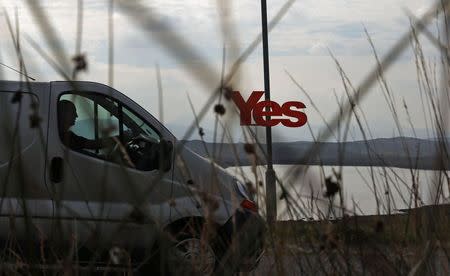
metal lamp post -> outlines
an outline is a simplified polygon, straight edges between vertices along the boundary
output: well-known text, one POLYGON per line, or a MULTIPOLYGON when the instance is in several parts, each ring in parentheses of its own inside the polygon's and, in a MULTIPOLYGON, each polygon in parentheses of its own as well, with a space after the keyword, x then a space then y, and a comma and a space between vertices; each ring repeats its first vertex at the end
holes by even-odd
MULTIPOLYGON (((276 182, 275 173, 273 169, 272 152, 272 138, 271 127, 267 125, 266 130, 267 161, 266 182, 266 208, 267 222, 271 224, 276 221, 277 210, 276 201, 276 182)), ((266 0, 261 0, 262 33, 263 58, 264 66, 264 80, 265 100, 270 102, 270 89, 269 66, 268 40, 267 17, 267 11, 266 0)), ((270 120, 270 116, 266 116, 266 120, 270 120)))

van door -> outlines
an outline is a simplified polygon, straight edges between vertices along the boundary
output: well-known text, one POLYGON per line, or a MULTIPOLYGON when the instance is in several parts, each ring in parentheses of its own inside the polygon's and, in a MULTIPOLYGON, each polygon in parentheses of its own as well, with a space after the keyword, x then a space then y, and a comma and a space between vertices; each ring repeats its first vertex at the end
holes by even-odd
MULTIPOLYGON (((52 82, 51 87, 48 154, 49 166, 47 178, 57 193, 55 219, 59 225, 57 231, 65 241, 75 234, 79 242, 87 242, 93 246, 116 244, 120 246, 147 246, 153 242, 153 228, 142 227, 153 223, 164 224, 170 219, 170 211, 169 202, 171 191, 172 170, 160 168, 161 146, 165 140, 173 141, 173 137, 160 123, 141 107, 119 92, 105 85, 87 82, 75 82, 76 88, 67 82, 52 82)), ((165 156, 171 164, 172 154, 165 156)))

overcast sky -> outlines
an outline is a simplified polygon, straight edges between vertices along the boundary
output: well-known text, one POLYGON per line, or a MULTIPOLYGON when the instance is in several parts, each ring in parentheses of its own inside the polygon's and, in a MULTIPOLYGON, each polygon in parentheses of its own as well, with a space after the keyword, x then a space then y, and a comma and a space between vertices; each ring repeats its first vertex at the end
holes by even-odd
MULTIPOLYGON (((127 13, 116 2, 114 9, 114 87, 134 100, 158 117, 158 98, 155 68, 156 63, 160 64, 164 97, 164 122, 180 138, 194 118, 188 103, 188 92, 198 113, 215 85, 219 85, 224 43, 226 47, 226 73, 238 55, 260 34, 260 1, 225 1, 189 0, 183 1, 142 1, 152 13, 152 20, 159 22, 157 26, 144 30, 136 24, 136 18, 127 13), (177 49, 174 45, 158 38, 167 38, 168 29, 172 31, 197 53, 198 57, 175 56, 167 49, 177 49), (223 6, 229 6, 229 30, 223 35, 220 18, 224 11, 223 6), (203 63, 209 64, 211 77, 202 82, 194 76, 204 68, 203 63)), ((355 88, 373 67, 375 63, 373 53, 364 30, 366 28, 374 43, 379 57, 383 56, 411 26, 405 9, 420 17, 435 1, 427 0, 298 0, 269 35, 271 83, 272 98, 280 103, 290 100, 304 102, 307 107, 305 111, 314 134, 326 126, 307 98, 287 76, 286 70, 302 85, 325 118, 329 120, 339 110, 335 96, 342 98, 345 94, 341 78, 329 51, 338 59, 355 88)), ((430 122, 424 114, 418 85, 415 60, 409 46, 406 51, 386 73, 386 79, 394 97, 399 118, 406 135, 412 136, 411 125, 404 108, 404 102, 408 107, 409 115, 419 137, 426 138, 431 129, 430 122)), ((86 53, 89 66, 88 72, 81 74, 80 79, 108 83, 108 0, 84 0, 81 52, 86 53)), ((62 79, 30 45, 24 36, 32 37, 49 55, 54 56, 35 20, 26 1, 2 1, 2 5, 12 19, 17 6, 22 43, 29 74, 42 82, 62 79)), ((41 5, 70 58, 75 52, 77 12, 77 0, 41 0, 41 5)), ((373 137, 390 137, 399 135, 380 86, 376 85, 358 109, 363 111, 373 137)), ((251 91, 264 89, 261 45, 241 66, 234 83, 236 89, 247 96, 251 91)), ((301 128, 291 129, 281 126, 274 128, 275 141, 312 140, 310 131, 306 125, 301 128)), ((17 64, 7 26, 4 22, 0 27, 1 62, 17 68, 17 64)), ((431 68, 440 60, 439 54, 422 35, 420 40, 431 68)), ((207 139, 212 140, 211 131, 214 127, 214 115, 212 108, 201 124, 206 130, 207 139)), ((222 121, 234 130, 234 137, 241 137, 238 119, 234 117, 222 121)), ((271 19, 285 2, 268 0, 268 14, 271 19)), ((352 120, 350 139, 362 139, 354 120, 352 120)), ((4 75, 7 79, 18 79, 17 74, 3 67, 4 75)), ((437 23, 433 21, 429 30, 436 33, 437 23)), ((199 139, 196 133, 190 139, 199 139)), ((6 22, 4 14, 0 19, 6 22)))

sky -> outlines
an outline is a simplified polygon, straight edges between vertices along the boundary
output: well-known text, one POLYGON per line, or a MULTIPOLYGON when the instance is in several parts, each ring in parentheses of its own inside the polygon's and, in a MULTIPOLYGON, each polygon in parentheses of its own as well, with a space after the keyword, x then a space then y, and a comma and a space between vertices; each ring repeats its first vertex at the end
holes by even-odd
MULTIPOLYGON (((132 2, 114 0, 113 17, 114 76, 112 86, 137 102, 155 116, 159 116, 156 64, 160 67, 163 92, 163 122, 178 138, 182 137, 195 118, 188 101, 188 95, 192 100, 195 111, 199 112, 213 91, 220 83, 224 51, 226 74, 239 54, 261 33, 261 15, 259 1, 185 0, 141 1, 145 11, 150 11, 153 25, 142 28, 136 15, 131 14, 120 4, 132 2), (189 48, 194 55, 176 52, 180 47, 184 50, 189 48), (226 25, 221 24, 221 18, 225 18, 226 25)), ((380 58, 384 56, 411 26, 406 10, 420 18, 435 2, 428 0, 297 0, 269 35, 270 73, 272 99, 281 104, 287 101, 300 101, 305 103, 309 124, 299 128, 273 127, 274 141, 312 140, 326 125, 322 117, 328 122, 339 110, 338 99, 345 99, 346 94, 342 80, 332 55, 337 59, 355 88, 377 64, 365 30, 369 35, 380 58), (287 72, 305 89, 308 97, 292 82, 287 72)), ((404 135, 432 138, 432 123, 424 110, 412 47, 408 46, 406 50, 384 74, 390 90, 404 135)), ((84 0, 81 50, 88 60, 88 71, 80 74, 79 79, 108 84, 108 48, 108 0, 84 0)), ((5 22, 6 12, 13 21, 17 10, 21 45, 29 74, 39 81, 50 81, 63 79, 29 43, 27 37, 34 41, 50 56, 57 60, 43 33, 50 31, 39 29, 31 4, 39 1, 3 0, 0 4, 5 8, 0 19, 5 22)), ((46 0, 38 2, 63 46, 67 61, 75 55, 77 36, 77 0, 46 0)), ((380 85, 376 83, 366 98, 356 108, 367 122, 366 131, 374 138, 386 138, 400 135, 380 85)), ((233 80, 233 90, 239 90, 246 98, 254 90, 264 90, 262 46, 258 46, 241 66, 233 80)), ((0 61, 18 69, 18 63, 6 23, 0 25, 0 61)), ((427 64, 434 76, 438 78, 440 55, 424 36, 419 36, 427 64)), ((238 117, 228 112, 219 121, 226 126, 234 140, 244 140, 238 117)), ((205 139, 212 142, 216 117, 211 106, 200 124, 205 130, 205 139)), ((268 19, 272 19, 286 1, 268 1, 268 19)), ((349 140, 363 139, 354 117, 350 124, 349 140)), ((17 73, 3 67, 4 79, 18 80, 17 73)), ((436 34, 439 26, 438 21, 433 21, 427 29, 436 34)), ((199 135, 195 132, 189 139, 199 139, 199 135)), ((258 129, 257 134, 263 136, 265 129, 258 129)), ((333 139, 337 139, 337 131, 333 139)))

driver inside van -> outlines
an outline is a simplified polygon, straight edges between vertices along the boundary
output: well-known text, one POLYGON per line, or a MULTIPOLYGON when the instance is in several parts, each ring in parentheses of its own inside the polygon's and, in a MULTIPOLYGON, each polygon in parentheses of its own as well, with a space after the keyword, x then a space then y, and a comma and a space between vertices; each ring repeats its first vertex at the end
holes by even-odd
POLYGON ((87 149, 94 150, 100 149, 113 146, 115 142, 113 137, 97 139, 99 140, 93 140, 74 134, 70 129, 75 123, 78 116, 77 111, 75 105, 70 101, 66 100, 62 100, 58 102, 58 121, 60 136, 64 144, 72 149, 77 150, 87 149))

